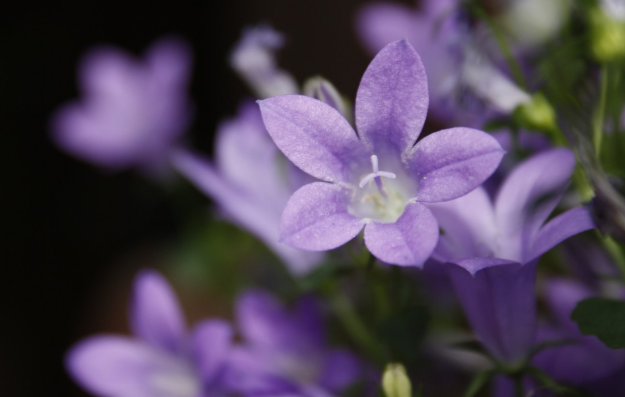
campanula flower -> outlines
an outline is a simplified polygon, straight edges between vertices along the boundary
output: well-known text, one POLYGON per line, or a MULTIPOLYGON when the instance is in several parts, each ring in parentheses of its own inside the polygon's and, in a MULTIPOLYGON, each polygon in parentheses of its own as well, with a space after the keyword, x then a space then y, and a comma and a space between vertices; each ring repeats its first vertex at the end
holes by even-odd
POLYGON ((236 304, 236 319, 243 338, 243 343, 234 347, 230 356, 227 377, 227 381, 231 388, 247 394, 272 393, 281 394, 286 391, 312 396, 341 391, 359 379, 363 368, 360 362, 347 350, 327 347, 324 326, 317 302, 309 298, 301 298, 292 310, 287 310, 270 294, 255 290, 245 292, 239 297, 236 304))
POLYGON ((282 215, 280 231, 282 241, 297 248, 315 251, 329 250, 345 244, 365 228, 364 239, 369 251, 378 258, 391 264, 421 266, 433 251, 438 239, 438 223, 424 203, 452 200, 471 191, 491 175, 500 162, 504 152, 494 138, 481 131, 460 127, 439 131, 424 138, 415 144, 425 121, 428 105, 427 77, 420 58, 409 43, 404 40, 389 44, 372 60, 361 81, 356 98, 355 115, 356 133, 345 118, 335 109, 320 101, 297 95, 285 95, 259 101, 264 123, 277 146, 295 165, 321 181, 305 185, 292 195, 282 215))
POLYGON ((238 116, 220 123, 217 132, 214 163, 188 150, 178 150, 171 158, 176 169, 216 202, 225 217, 234 223, 257 236, 281 258, 293 274, 300 275, 309 271, 323 259, 323 254, 300 250, 279 242, 279 226, 281 213, 291 194, 298 188, 313 180, 285 159, 271 140, 262 122, 258 108, 253 102, 246 102, 241 105, 238 116))
POLYGON ((595 227, 588 212, 585 208, 572 209, 544 223, 558 204, 571 177, 575 164, 575 157, 568 149, 559 148, 546 151, 534 156, 517 166, 503 183, 493 203, 482 188, 451 202, 429 205, 439 221, 442 232, 434 257, 444 263, 454 285, 457 294, 474 331, 491 354, 496 358, 511 365, 524 361, 534 344, 536 325, 535 278, 537 258, 570 236, 595 227))
POLYGON ((134 337, 111 335, 94 336, 80 342, 71 349, 66 358, 67 369, 76 382, 95 395, 105 397, 207 397, 218 396, 221 389, 221 376, 230 348, 232 333, 229 323, 218 320, 209 320, 199 323, 189 335, 186 330, 183 317, 171 287, 161 275, 153 271, 144 271, 136 277, 130 320, 134 337))
POLYGON ((115 170, 130 167, 138 167, 146 169, 158 169, 167 163, 169 151, 191 121, 192 107, 187 98, 186 92, 189 76, 191 59, 189 50, 185 44, 176 39, 162 39, 154 44, 146 53, 143 59, 137 60, 117 48, 101 48, 91 51, 83 60, 80 71, 80 85, 84 95, 81 100, 67 104, 56 113, 52 122, 53 137, 59 147, 73 155, 102 167, 115 170))

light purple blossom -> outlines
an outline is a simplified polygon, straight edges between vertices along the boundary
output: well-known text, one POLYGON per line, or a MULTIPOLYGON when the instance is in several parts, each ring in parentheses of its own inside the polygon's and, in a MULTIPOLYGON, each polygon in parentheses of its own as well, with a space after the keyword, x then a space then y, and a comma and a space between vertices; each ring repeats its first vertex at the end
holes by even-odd
POLYGON ((283 157, 271 140, 264 126, 257 106, 251 102, 244 102, 240 108, 237 116, 220 124, 217 132, 214 164, 200 155, 180 148, 171 158, 176 169, 216 202, 226 218, 257 236, 281 258, 293 274, 301 275, 309 271, 322 261, 323 254, 303 251, 279 242, 279 226, 281 214, 291 194, 298 188, 313 180, 283 157))
POLYGON ((84 96, 81 100, 67 104, 56 113, 52 121, 53 137, 59 147, 73 155, 102 167, 115 170, 134 166, 150 169, 158 169, 167 162, 167 155, 177 139, 186 129, 191 119, 192 107, 187 98, 186 92, 190 69, 191 56, 188 47, 177 39, 162 39, 154 44, 146 53, 142 60, 137 60, 117 48, 109 47, 98 48, 87 54, 80 67, 80 85, 84 96))
POLYGON ((230 356, 227 377, 227 381, 231 388, 245 394, 260 395, 278 395, 290 393, 312 397, 340 391, 360 379, 364 366, 346 349, 328 347, 325 337, 325 330, 317 302, 310 297, 300 299, 292 310, 288 310, 268 293, 252 290, 243 294, 238 298, 236 306, 236 318, 244 343, 234 347, 230 356))
POLYGON ((433 251, 438 239, 438 224, 430 210, 422 204, 450 200, 464 195, 479 185, 495 170, 504 153, 494 138, 480 131, 462 127, 443 130, 425 137, 415 145, 425 121, 428 105, 427 77, 420 58, 406 40, 391 43, 379 53, 366 70, 357 93, 355 109, 357 134, 343 116, 333 108, 320 101, 297 95, 284 95, 259 102, 265 126, 278 147, 295 165, 321 181, 305 185, 292 195, 282 215, 280 230, 282 241, 301 249, 319 251, 333 249, 351 240, 365 227, 365 243, 371 253, 381 260, 392 264, 421 266, 433 251))
POLYGON ((427 69, 432 103, 432 111, 437 118, 447 122, 451 120, 471 126, 481 126, 487 118, 499 114, 509 114, 520 104, 530 100, 530 96, 518 87, 503 73, 496 66, 492 59, 490 46, 492 41, 480 25, 469 28, 468 18, 461 9, 459 0, 428 0, 420 2, 419 9, 394 2, 383 2, 367 4, 359 10, 356 20, 356 29, 362 41, 369 52, 374 54, 390 42, 405 38, 414 46, 421 56, 427 69))
POLYGON ((76 382, 95 395, 105 397, 208 397, 220 395, 222 373, 230 347, 232 332, 229 324, 220 320, 209 320, 199 323, 189 335, 186 330, 183 317, 171 287, 161 275, 153 271, 144 271, 136 277, 130 320, 135 337, 111 335, 95 336, 82 341, 72 348, 66 358, 67 370, 76 382))
POLYGON ((478 189, 465 196, 451 202, 429 205, 437 218, 442 229, 442 235, 433 257, 444 263, 454 285, 457 294, 474 331, 491 354, 496 358, 511 365, 524 361, 534 344, 536 325, 535 279, 536 264, 539 257, 557 244, 571 236, 595 227, 588 212, 585 208, 572 209, 544 223, 560 200, 569 181, 575 165, 575 157, 569 150, 560 148, 546 151, 534 156, 517 166, 503 183, 493 204, 484 189, 478 189))

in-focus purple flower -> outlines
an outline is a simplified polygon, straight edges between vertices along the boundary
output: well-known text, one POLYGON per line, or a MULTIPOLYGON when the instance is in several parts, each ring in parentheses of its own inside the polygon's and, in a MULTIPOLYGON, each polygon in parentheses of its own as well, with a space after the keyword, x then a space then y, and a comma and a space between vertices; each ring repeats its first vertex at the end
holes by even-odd
POLYGON ((585 208, 575 208, 545 222, 560 200, 569 181, 575 165, 575 157, 569 150, 560 148, 546 151, 532 157, 515 168, 502 185, 493 204, 484 189, 478 189, 465 196, 451 202, 430 205, 443 231, 433 257, 444 263, 473 329, 484 345, 495 358, 511 365, 524 361, 534 344, 536 325, 535 274, 537 260, 545 252, 570 236, 595 227, 588 212, 585 208))
POLYGON ((95 336, 80 342, 71 349, 66 358, 67 370, 76 382, 95 395, 105 397, 210 397, 220 395, 222 372, 230 349, 232 330, 228 323, 218 320, 209 320, 199 323, 189 335, 186 330, 183 317, 171 287, 161 275, 153 271, 144 271, 136 277, 130 320, 135 337, 108 335, 95 336))
POLYGON ((176 169, 216 202, 226 218, 257 236, 279 256, 294 274, 300 275, 309 271, 323 259, 323 254, 300 250, 279 242, 279 226, 281 214, 291 194, 298 188, 313 180, 285 159, 271 140, 262 122, 257 105, 251 102, 244 102, 240 108, 237 116, 220 124, 217 133, 215 151, 216 155, 215 164, 192 152, 180 149, 171 158, 176 169))
POLYGON ((284 46, 284 36, 279 32, 266 25, 262 25, 245 29, 241 38, 230 54, 230 64, 249 85, 260 99, 285 94, 293 94, 299 91, 297 83, 293 77, 287 72, 278 68, 275 58, 275 52, 284 46))
POLYGON ((481 131, 459 127, 436 132, 415 143, 424 124, 428 106, 427 78, 420 58, 406 40, 389 44, 375 58, 366 70, 357 93, 355 108, 356 133, 345 118, 335 109, 320 101, 297 95, 286 95, 259 101, 265 126, 278 147, 299 168, 321 181, 305 185, 292 195, 282 215, 280 230, 282 241, 295 247, 315 251, 333 249, 349 241, 365 228, 365 243, 371 253, 381 260, 392 264, 421 266, 432 252, 438 239, 438 226, 436 220, 424 203, 446 201, 462 196, 481 184, 496 168, 504 153, 494 138, 481 131))
POLYGON ((243 344, 234 347, 230 356, 227 376, 227 383, 234 389, 246 394, 261 395, 279 395, 291 393, 295 395, 316 396, 323 396, 333 392, 339 392, 361 378, 364 366, 346 349, 328 347, 325 336, 325 330, 318 304, 310 297, 300 299, 292 310, 288 310, 267 293, 259 291, 248 291, 237 299, 236 317, 240 331, 243 337, 243 344))
POLYGON ((467 12, 461 9, 459 0, 427 0, 420 2, 419 8, 412 8, 402 4, 390 2, 369 3, 360 9, 356 19, 356 29, 362 41, 370 53, 374 54, 390 42, 405 38, 412 44, 421 56, 427 69, 432 103, 432 111, 436 117, 446 122, 450 120, 472 126, 481 126, 487 118, 499 114, 510 114, 517 106, 530 100, 530 96, 518 87, 503 73, 497 68, 491 59, 489 45, 491 40, 479 24, 469 27, 467 12))
POLYGON ((187 98, 186 92, 190 67, 190 52, 185 44, 176 39, 162 39, 154 44, 146 53, 143 60, 137 60, 116 48, 98 48, 87 54, 81 65, 79 82, 84 96, 81 100, 65 105, 54 115, 52 123, 53 137, 59 147, 73 155, 102 167, 115 170, 135 166, 150 169, 157 169, 167 162, 167 155, 177 139, 186 129, 191 119, 192 107, 187 98))

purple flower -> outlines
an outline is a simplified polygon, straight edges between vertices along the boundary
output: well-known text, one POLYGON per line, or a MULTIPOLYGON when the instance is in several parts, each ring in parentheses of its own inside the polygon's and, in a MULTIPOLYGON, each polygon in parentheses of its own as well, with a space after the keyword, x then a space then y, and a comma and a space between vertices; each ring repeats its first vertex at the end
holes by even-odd
POLYGON ((243 344, 234 347, 230 356, 227 378, 229 386, 241 393, 267 395, 280 395, 289 393, 310 396, 321 396, 331 392, 339 392, 359 379, 363 368, 354 356, 344 349, 334 349, 326 346, 324 328, 317 302, 309 298, 300 299, 292 310, 287 310, 269 294, 258 291, 248 291, 238 298, 236 312, 236 317, 243 339, 243 344))
POLYGON ((500 113, 509 114, 520 104, 530 100, 530 96, 518 87, 503 73, 494 64, 484 43, 489 44, 492 40, 485 36, 485 31, 480 28, 469 28, 468 18, 460 8, 460 0, 428 0, 420 2, 418 10, 405 5, 391 2, 370 3, 361 8, 357 15, 356 26, 358 34, 370 53, 374 54, 390 42, 405 38, 412 44, 421 55, 427 69, 432 101, 432 110, 435 116, 444 121, 462 122, 470 126, 481 126, 487 118, 500 113))
POLYGON ((298 188, 313 179, 285 160, 271 140, 262 122, 258 108, 254 103, 246 102, 239 108, 239 113, 235 118, 222 122, 218 128, 216 140, 216 160, 214 165, 199 155, 180 149, 171 157, 175 168, 217 203, 226 218, 257 236, 280 257, 294 274, 300 275, 309 271, 323 259, 322 254, 303 251, 279 242, 279 226, 281 213, 291 194, 298 188))
POLYGON ((153 271, 143 271, 136 278, 130 319, 135 338, 112 335, 95 336, 80 342, 71 349, 66 358, 67 370, 76 382, 95 395, 110 397, 206 397, 219 395, 221 373, 229 351, 232 332, 229 324, 219 320, 209 320, 198 324, 191 335, 186 332, 183 317, 171 287, 161 275, 153 271))
POLYGON ((371 253, 380 259, 391 264, 421 266, 430 255, 438 239, 438 224, 430 210, 422 204, 450 200, 464 195, 479 185, 495 170, 504 153, 495 139, 483 132, 467 128, 452 128, 429 135, 415 144, 424 123, 428 106, 428 96, 426 74, 419 57, 410 45, 404 40, 390 44, 379 53, 366 70, 357 93, 355 112, 358 135, 338 111, 320 101, 297 95, 284 95, 259 102, 265 126, 278 147, 299 168, 323 182, 315 182, 304 186, 294 193, 283 212, 280 226, 281 240, 297 248, 316 251, 333 249, 352 239, 365 227, 365 243, 371 253))
POLYGON ((459 199, 445 203, 430 205, 437 218, 442 229, 442 234, 434 255, 437 260, 446 263, 446 268, 474 331, 494 357, 511 365, 524 361, 534 344, 536 323, 535 282, 536 261, 541 255, 570 236, 595 227, 588 212, 582 208, 572 209, 544 223, 560 200, 571 176, 575 165, 575 157, 569 150, 560 148, 546 151, 532 157, 515 168, 502 185, 493 204, 483 189, 479 189, 459 199))
POLYGON ((53 137, 59 147, 73 155, 102 167, 115 170, 135 166, 156 170, 166 163, 169 150, 189 124, 192 112, 186 94, 190 65, 189 49, 182 42, 172 39, 163 39, 153 45, 147 52, 143 60, 136 60, 117 48, 100 48, 92 51, 83 60, 80 73, 80 84, 85 96, 81 101, 67 104, 56 113, 52 121, 53 137))

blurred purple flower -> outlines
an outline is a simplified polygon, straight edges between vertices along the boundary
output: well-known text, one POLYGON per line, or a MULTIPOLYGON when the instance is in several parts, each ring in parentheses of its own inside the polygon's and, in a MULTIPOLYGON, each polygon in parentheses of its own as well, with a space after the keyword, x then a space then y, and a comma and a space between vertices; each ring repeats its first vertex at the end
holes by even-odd
POLYGON ((537 259, 548 250, 571 236, 595 227, 588 212, 585 208, 575 208, 545 222, 560 200, 571 177, 575 164, 575 157, 568 149, 557 148, 543 152, 527 160, 515 168, 502 185, 494 204, 483 189, 477 189, 464 197, 445 203, 428 205, 436 216, 442 229, 442 234, 433 257, 444 263, 474 331, 491 354, 499 360, 514 365, 524 361, 534 344, 536 324, 535 275, 537 259))
POLYGON ((529 95, 519 88, 492 63, 488 54, 489 50, 482 47, 489 43, 485 32, 475 27, 469 28, 468 18, 460 8, 460 0, 427 0, 420 2, 420 9, 393 2, 370 3, 361 8, 357 14, 356 23, 357 32, 369 52, 374 54, 390 42, 405 38, 413 45, 422 58, 428 73, 429 85, 431 89, 432 109, 434 116, 446 122, 460 122, 466 125, 480 127, 487 118, 499 113, 509 114, 520 104, 530 100, 529 95))
POLYGON ((549 307, 555 318, 555 322, 551 324, 545 324, 539 327, 538 338, 539 342, 567 340, 572 344, 547 348, 536 355, 532 363, 542 369, 557 381, 576 386, 582 386, 605 378, 623 367, 625 363, 625 352, 621 350, 614 350, 609 348, 594 336, 586 336, 582 335, 576 323, 570 319, 571 314, 577 303, 596 294, 581 284, 572 280, 552 279, 547 283, 546 298, 549 307))
POLYGON ((137 275, 130 319, 135 338, 112 335, 95 336, 80 342, 71 349, 66 358, 67 370, 76 382, 95 395, 106 397, 208 397, 220 395, 221 376, 230 348, 232 333, 229 323, 218 320, 207 320, 197 325, 190 336, 186 332, 183 317, 171 287, 161 275, 153 271, 145 271, 137 275))
POLYGON ((248 84, 259 98, 265 98, 285 94, 296 94, 299 90, 297 83, 293 77, 287 72, 278 68, 275 58, 275 52, 284 46, 284 38, 282 34, 268 26, 261 25, 259 26, 245 29, 242 36, 230 54, 230 64, 248 84))
POLYGON ((173 165, 201 190, 215 201, 228 219, 257 236, 279 256, 294 274, 301 275, 309 271, 323 259, 323 254, 303 251, 279 242, 279 226, 281 214, 291 194, 298 188, 313 180, 284 158, 270 138, 263 124, 258 107, 255 103, 246 102, 239 108, 239 113, 235 118, 222 122, 218 128, 216 140, 216 159, 214 164, 198 155, 186 150, 178 150, 172 157, 173 165))
POLYGON ((432 252, 438 239, 438 229, 436 220, 424 203, 451 200, 471 191, 491 175, 501 160, 504 152, 494 138, 480 131, 462 127, 445 130, 429 135, 415 144, 425 121, 428 105, 427 79, 420 58, 405 40, 390 44, 379 53, 366 70, 357 93, 355 112, 358 135, 338 111, 324 103, 304 96, 286 95, 259 101, 264 123, 275 143, 292 162, 306 172, 322 181, 305 185, 292 195, 283 213, 280 228, 281 240, 297 248, 318 251, 333 249, 352 239, 365 227, 365 243, 371 253, 380 259, 391 264, 421 266, 432 252))
POLYGON ((291 394, 312 397, 329 395, 327 393, 339 392, 362 378, 363 366, 351 353, 344 349, 329 348, 326 343, 324 324, 316 301, 311 298, 301 298, 291 312, 285 308, 269 294, 261 291, 248 291, 237 299, 236 317, 243 339, 243 344, 233 347, 226 376, 229 387, 242 393, 256 395, 274 395, 291 394))
POLYGON ((183 42, 175 39, 162 39, 154 44, 147 52, 143 60, 136 60, 117 48, 105 47, 93 50, 83 60, 80 69, 80 85, 85 97, 80 101, 69 103, 56 112, 52 121, 53 137, 59 147, 73 155, 102 167, 115 170, 134 166, 157 170, 167 163, 168 153, 178 137, 185 131, 191 119, 192 107, 186 95, 191 59, 189 50, 183 42))

